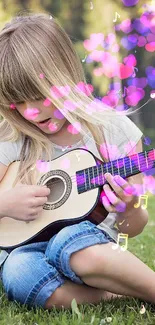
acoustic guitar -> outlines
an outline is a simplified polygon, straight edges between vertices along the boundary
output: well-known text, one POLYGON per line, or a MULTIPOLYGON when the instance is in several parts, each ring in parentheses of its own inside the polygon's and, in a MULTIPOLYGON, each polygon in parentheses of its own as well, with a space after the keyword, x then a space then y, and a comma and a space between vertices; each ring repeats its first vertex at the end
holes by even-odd
MULTIPOLYGON (((0 219, 0 247, 4 249, 7 248, 14 248, 27 243, 39 241, 44 241, 48 240, 65 226, 74 224, 85 220, 89 220, 96 224, 101 223, 106 217, 108 213, 100 202, 100 194, 105 182, 104 175, 107 171, 113 175, 119 175, 124 178, 146 171, 155 167, 155 150, 153 149, 105 163, 96 158, 90 151, 83 149, 74 149, 51 161, 46 162, 48 165, 48 170, 42 170, 35 166, 34 171, 37 185, 47 185, 51 190, 47 201, 43 206, 43 210, 39 215, 37 219, 29 222, 21 221, 6 217, 0 219)), ((18 171, 20 161, 14 161, 9 167, 5 175, 0 184, 0 192, 5 191, 12 188, 18 171)))

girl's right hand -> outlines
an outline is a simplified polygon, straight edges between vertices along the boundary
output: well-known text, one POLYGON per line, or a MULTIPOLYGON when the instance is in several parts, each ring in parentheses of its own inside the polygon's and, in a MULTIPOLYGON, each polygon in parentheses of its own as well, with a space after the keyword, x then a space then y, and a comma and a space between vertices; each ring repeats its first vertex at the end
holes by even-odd
POLYGON ((17 184, 17 186, 11 189, 4 192, 0 193, 0 212, 1 218, 4 217, 9 217, 18 220, 24 221, 28 221, 35 220, 38 216, 43 210, 43 206, 47 201, 47 197, 50 193, 50 189, 44 186, 34 185, 21 184, 17 184))

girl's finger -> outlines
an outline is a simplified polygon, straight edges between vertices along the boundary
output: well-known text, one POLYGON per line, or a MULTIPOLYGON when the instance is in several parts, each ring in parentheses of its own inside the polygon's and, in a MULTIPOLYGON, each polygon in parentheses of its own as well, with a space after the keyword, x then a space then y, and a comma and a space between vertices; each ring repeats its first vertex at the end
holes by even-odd
POLYGON ((119 175, 115 175, 114 178, 115 182, 124 189, 126 195, 133 195, 134 190, 132 186, 125 180, 119 175))
POLYGON ((127 196, 131 195, 132 189, 128 182, 127 182, 121 177, 119 175, 113 176, 111 174, 107 173, 106 175, 105 173, 105 177, 108 182, 114 190, 115 192, 122 201, 125 201, 127 196))
POLYGON ((119 203, 119 199, 112 190, 111 190, 109 185, 107 184, 106 183, 103 187, 104 190, 106 195, 107 196, 109 201, 110 201, 110 203, 114 205, 114 206, 118 204, 119 203))
POLYGON ((109 200, 104 193, 104 191, 101 193, 103 194, 102 197, 102 203, 105 208, 109 213, 113 213, 117 211, 116 210, 115 207, 111 205, 109 200))
POLYGON ((111 190, 109 185, 107 184, 103 186, 104 191, 107 197, 109 202, 115 207, 115 211, 120 212, 124 212, 126 208, 126 203, 119 199, 112 190, 111 190))

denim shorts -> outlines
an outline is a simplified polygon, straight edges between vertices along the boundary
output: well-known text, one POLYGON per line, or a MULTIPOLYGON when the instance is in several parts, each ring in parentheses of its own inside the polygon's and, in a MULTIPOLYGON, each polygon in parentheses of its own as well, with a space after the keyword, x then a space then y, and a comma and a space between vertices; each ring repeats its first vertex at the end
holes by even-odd
POLYGON ((9 300, 14 300, 22 304, 26 304, 31 307, 34 306, 40 306, 44 307, 47 299, 54 293, 57 288, 61 286, 69 279, 76 283, 83 284, 83 282, 72 270, 70 266, 70 260, 71 254, 90 246, 106 243, 115 241, 103 230, 97 228, 94 224, 88 221, 83 221, 81 223, 65 227, 50 239, 50 241, 33 243, 22 246, 15 249, 10 253, 2 268, 2 281, 9 300))

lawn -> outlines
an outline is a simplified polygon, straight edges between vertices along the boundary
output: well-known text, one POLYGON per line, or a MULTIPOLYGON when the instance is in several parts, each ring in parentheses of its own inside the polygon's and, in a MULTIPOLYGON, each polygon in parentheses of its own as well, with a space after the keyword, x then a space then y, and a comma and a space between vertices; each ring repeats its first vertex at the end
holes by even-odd
MULTIPOLYGON (((102 302, 97 306, 82 305, 76 308, 76 301, 72 305, 72 309, 59 311, 54 308, 50 311, 45 311, 39 308, 35 310, 28 310, 26 307, 20 306, 16 303, 8 302, 2 289, 1 288, 0 311, 0 325, 68 325, 87 324, 100 325, 104 324, 117 325, 128 325, 132 324, 151 325, 155 325, 155 308, 149 304, 142 302, 137 299, 126 299, 116 300, 112 302, 102 302), (145 307, 145 313, 141 314, 140 311, 143 303, 145 307)), ((149 218, 149 222, 142 234, 134 238, 129 240, 128 247, 130 251, 135 253, 139 258, 152 268, 155 269, 155 220, 154 216, 155 206, 155 201, 154 196, 150 196, 148 202, 149 218)))

